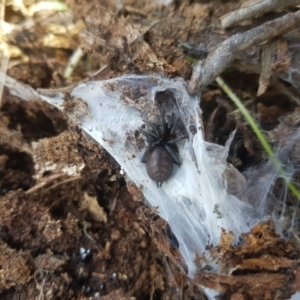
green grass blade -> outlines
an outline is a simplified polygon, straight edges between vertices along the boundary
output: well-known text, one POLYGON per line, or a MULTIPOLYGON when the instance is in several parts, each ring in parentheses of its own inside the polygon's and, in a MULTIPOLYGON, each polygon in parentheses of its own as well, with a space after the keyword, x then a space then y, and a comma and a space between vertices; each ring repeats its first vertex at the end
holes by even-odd
POLYGON ((282 167, 281 163, 277 158, 274 153, 271 146, 269 144, 253 118, 252 117, 249 112, 238 97, 235 95, 228 85, 226 85, 222 78, 218 77, 217 76, 216 81, 218 84, 235 104, 244 116, 259 140, 261 144, 269 156, 272 160, 279 173, 294 196, 300 201, 300 193, 294 185, 288 179, 284 170, 282 167))

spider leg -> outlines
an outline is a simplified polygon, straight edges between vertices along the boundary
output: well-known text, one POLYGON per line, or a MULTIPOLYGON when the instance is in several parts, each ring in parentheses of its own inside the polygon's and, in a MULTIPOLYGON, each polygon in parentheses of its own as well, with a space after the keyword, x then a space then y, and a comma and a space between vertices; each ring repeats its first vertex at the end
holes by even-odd
MULTIPOLYGON (((140 132, 141 131, 143 135, 145 135, 148 142, 151 143, 152 146, 156 146, 161 143, 162 139, 163 139, 163 135, 161 133, 158 137, 154 132, 145 131, 144 129, 140 128, 140 132)), ((157 126, 154 124, 153 124, 155 127, 157 130, 157 126)))
POLYGON ((156 125, 156 124, 148 122, 149 121, 144 121, 144 123, 152 127, 153 131, 156 133, 157 137, 161 136, 161 132, 159 126, 156 125))
POLYGON ((161 135, 160 138, 155 141, 152 142, 153 147, 154 146, 158 146, 157 145, 161 144, 162 141, 164 137, 165 136, 161 135))
POLYGON ((141 133, 146 137, 152 140, 156 140, 160 138, 157 136, 156 135, 156 134, 152 132, 146 131, 144 129, 140 128, 141 133))
POLYGON ((170 130, 173 126, 174 120, 174 115, 173 113, 170 117, 170 119, 168 123, 168 126, 170 130))
POLYGON ((144 153, 141 159, 142 164, 143 163, 146 163, 146 158, 152 146, 152 144, 149 144, 146 148, 144 153))
POLYGON ((165 121, 165 106, 163 105, 161 116, 162 120, 161 119, 162 132, 162 136, 165 136, 167 129, 167 125, 165 121))
POLYGON ((171 132, 170 130, 170 135, 172 135, 177 127, 178 123, 180 119, 178 116, 174 123, 173 125, 172 123, 171 132))
POLYGON ((187 138, 187 136, 182 136, 177 138, 176 138, 167 142, 166 144, 171 145, 177 143, 179 141, 187 138))
POLYGON ((150 137, 151 138, 146 138, 147 142, 150 144, 154 143, 156 140, 157 139, 154 139, 150 137))
POLYGON ((181 165, 181 162, 178 156, 178 155, 169 145, 165 144, 164 147, 171 156, 173 160, 174 163, 179 166, 181 165))

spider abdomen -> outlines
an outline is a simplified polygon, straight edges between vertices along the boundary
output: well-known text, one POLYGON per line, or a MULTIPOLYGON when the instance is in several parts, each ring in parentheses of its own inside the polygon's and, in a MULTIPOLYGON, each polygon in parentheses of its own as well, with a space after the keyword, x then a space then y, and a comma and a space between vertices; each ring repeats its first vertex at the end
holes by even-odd
POLYGON ((149 154, 146 163, 146 169, 148 174, 150 178, 158 183, 161 183, 167 180, 171 177, 173 170, 173 160, 171 156, 167 150, 163 147, 159 146, 157 146, 149 154))

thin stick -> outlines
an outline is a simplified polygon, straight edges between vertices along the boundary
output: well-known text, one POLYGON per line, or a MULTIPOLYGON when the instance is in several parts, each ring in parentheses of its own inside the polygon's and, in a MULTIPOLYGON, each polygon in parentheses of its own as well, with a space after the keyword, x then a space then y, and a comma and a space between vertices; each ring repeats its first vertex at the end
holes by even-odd
POLYGON ((66 78, 70 78, 74 70, 80 61, 84 54, 83 49, 82 51, 81 47, 78 47, 74 52, 70 58, 67 66, 64 73, 64 77, 66 78))
POLYGON ((5 82, 6 72, 9 60, 9 57, 4 54, 2 58, 1 57, 0 68, 0 109, 1 107, 2 99, 4 83, 5 82))
POLYGON ((91 240, 91 241, 96 242, 94 238, 87 232, 87 228, 88 230, 91 226, 92 225, 88 222, 85 221, 81 224, 83 224, 83 231, 86 237, 91 240))
MULTIPOLYGON (((1 109, 2 96, 3 90, 6 74, 9 58, 9 54, 8 54, 6 49, 5 48, 5 43, 4 46, 0 46, 0 58, 1 56, 0 65, 0 107, 1 109)), ((5 15, 6 0, 2 0, 0 3, 0 40, 3 40, 4 36, 3 38, 4 33, 2 31, 2 24, 4 23, 5 15)))
POLYGON ((255 28, 240 34, 235 35, 222 42, 218 48, 204 61, 200 61, 194 68, 192 76, 188 88, 190 93, 193 94, 200 92, 205 87, 209 84, 214 81, 217 76, 228 67, 237 56, 243 51, 260 43, 263 43, 275 37, 283 35, 300 26, 300 11, 288 14, 280 18, 273 20, 255 28))
POLYGON ((25 194, 29 194, 34 193, 41 189, 46 187, 52 184, 57 180, 67 176, 67 174, 63 173, 57 173, 59 174, 54 174, 45 179, 29 189, 25 192, 25 194))
MULTIPOLYGON (((281 9, 290 6, 294 6, 298 4, 300 4, 300 0, 264 0, 262 1, 258 1, 254 3, 251 1, 249 5, 245 7, 245 6, 235 11, 234 11, 227 15, 222 18, 221 25, 224 29, 246 19, 259 16, 267 12, 272 11, 277 9, 281 9)), ((245 5, 247 4, 246 2, 245 5)))
MULTIPOLYGON (((0 20, 1 26, 3 21, 4 23, 5 16, 6 0, 1 0, 0 5, 0 20)), ((0 33, 2 36, 1 32, 0 33)))

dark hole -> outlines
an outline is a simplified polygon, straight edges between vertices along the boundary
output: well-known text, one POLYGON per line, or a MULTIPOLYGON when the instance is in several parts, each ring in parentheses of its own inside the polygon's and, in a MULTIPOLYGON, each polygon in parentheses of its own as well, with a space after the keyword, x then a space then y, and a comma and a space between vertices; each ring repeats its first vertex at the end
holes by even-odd
POLYGON ((62 114, 56 108, 45 102, 37 101, 23 101, 18 99, 12 98, 12 99, 3 103, 1 110, 3 114, 9 117, 9 123, 8 127, 11 129, 17 130, 19 125, 21 125, 21 131, 25 139, 29 141, 37 140, 42 138, 54 136, 67 129, 67 123, 62 114))
POLYGON ((162 291, 160 289, 156 289, 158 290, 155 290, 153 297, 153 299, 158 300, 162 299, 162 295, 163 295, 162 291))
POLYGON ((53 206, 50 211, 53 218, 58 219, 63 219, 67 217, 67 213, 66 209, 61 207, 62 206, 53 206))
POLYGON ((6 155, 8 158, 5 163, 5 168, 0 174, 1 181, 0 182, 0 191, 2 195, 5 194, 11 190, 15 190, 20 188, 24 190, 28 189, 33 185, 34 181, 32 177, 34 174, 34 163, 32 158, 29 154, 25 152, 21 152, 13 151, 11 149, 4 147, 0 144, 0 155, 6 155))

